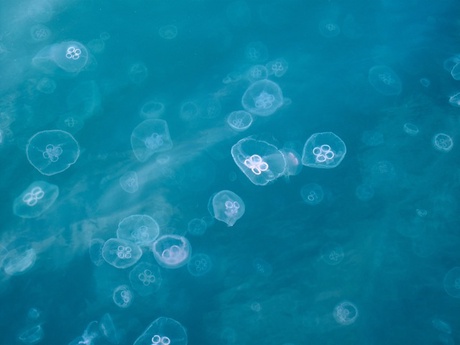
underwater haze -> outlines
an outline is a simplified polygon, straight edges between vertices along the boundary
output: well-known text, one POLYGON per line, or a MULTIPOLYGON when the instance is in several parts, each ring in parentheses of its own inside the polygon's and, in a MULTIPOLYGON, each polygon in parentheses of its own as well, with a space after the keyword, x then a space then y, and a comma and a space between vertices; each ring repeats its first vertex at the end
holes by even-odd
POLYGON ((0 10, 0 344, 97 345, 202 345, 460 344, 460 2, 453 0, 343 0, 2 0, 0 10))

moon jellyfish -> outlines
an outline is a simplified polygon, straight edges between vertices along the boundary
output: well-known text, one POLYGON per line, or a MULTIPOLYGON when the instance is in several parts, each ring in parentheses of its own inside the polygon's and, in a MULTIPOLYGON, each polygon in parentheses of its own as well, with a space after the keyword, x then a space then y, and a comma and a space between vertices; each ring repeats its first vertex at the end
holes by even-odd
POLYGON ((457 93, 449 97, 449 102, 452 106, 459 107, 460 107, 460 92, 457 93))
POLYGON ((133 293, 130 288, 126 285, 121 285, 117 287, 116 287, 112 295, 113 300, 116 305, 121 308, 127 308, 132 304, 133 298, 133 293))
POLYGON ((155 153, 163 152, 171 149, 173 145, 170 136, 168 126, 166 121, 159 119, 147 119, 136 126, 131 135, 131 145, 135 156, 140 162, 144 162, 155 153))
POLYGON ((16 248, 9 251, 4 258, 2 263, 4 272, 8 275, 12 276, 22 274, 31 268, 34 264, 36 260, 36 253, 34 249, 27 246, 22 246, 17 248, 16 248))
POLYGON ((411 136, 415 136, 420 132, 419 127, 412 123, 405 123, 403 126, 403 131, 407 134, 411 136))
POLYGON ((267 70, 269 75, 273 75, 276 77, 281 77, 287 72, 288 68, 288 62, 283 58, 279 58, 268 62, 266 65, 267 70))
POLYGON ((161 287, 162 279, 159 267, 148 262, 141 262, 132 269, 129 274, 129 279, 134 290, 141 296, 147 296, 155 292, 161 287))
POLYGON ((449 295, 454 298, 460 298, 460 267, 455 267, 448 271, 448 272, 444 277, 443 283, 444 289, 448 295, 449 295))
POLYGON ((172 269, 181 267, 186 265, 191 255, 191 246, 189 242, 185 237, 177 235, 165 235, 158 238, 153 244, 152 248, 154 256, 158 264, 163 267, 172 269))
POLYGON ((252 261, 252 265, 254 269, 257 274, 262 276, 267 277, 271 276, 273 272, 273 268, 271 264, 265 260, 261 258, 257 258, 252 261))
POLYGON ((285 176, 293 176, 297 175, 302 171, 301 157, 299 153, 295 150, 291 148, 284 148, 279 151, 283 154, 286 163, 285 176))
POLYGON ((264 141, 258 140, 257 140, 250 137, 242 139, 232 146, 231 151, 232 156, 235 162, 240 169, 249 179, 253 184, 263 186, 274 180, 285 173, 286 163, 284 156, 275 146, 264 141))
POLYGON ((31 27, 30 31, 30 35, 33 41, 38 42, 42 42, 47 40, 51 37, 52 33, 50 29, 46 26, 42 24, 36 24, 31 27))
POLYGON ((316 133, 310 136, 304 146, 302 156, 302 164, 308 167, 319 168, 334 168, 338 166, 344 158, 346 154, 346 146, 342 139, 341 139, 335 134, 331 132, 324 132, 322 133, 316 133))
POLYGON ((147 215, 132 215, 125 218, 118 223, 117 234, 118 238, 130 241, 140 246, 149 246, 158 236, 160 231, 158 223, 151 217, 147 215))
POLYGON ((99 322, 99 330, 101 334, 109 343, 114 344, 119 344, 120 340, 120 335, 118 331, 116 329, 112 318, 110 314, 109 313, 105 313, 101 318, 99 322))
POLYGON ((138 191, 139 187, 138 176, 136 172, 132 171, 128 171, 128 172, 122 175, 119 180, 119 183, 122 189, 126 192, 132 194, 138 191))
POLYGON ((251 114, 245 111, 233 111, 228 115, 227 120, 227 124, 234 130, 239 132, 247 130, 251 125, 253 121, 251 114))
POLYGON ((129 267, 133 265, 139 260, 142 255, 142 251, 140 247, 134 243, 123 239, 115 238, 111 238, 105 242, 102 251, 102 255, 105 261, 111 265, 117 268, 123 269, 129 267))
POLYGON ((244 109, 253 115, 264 116, 268 116, 273 114, 282 106, 284 101, 282 91, 278 84, 266 79, 252 83, 245 92, 242 97, 242 104, 244 109))
POLYGON ((343 249, 339 244, 335 243, 327 243, 322 247, 321 252, 321 258, 326 264, 331 265, 337 265, 343 261, 345 255, 343 249))
POLYGON ((200 236, 204 235, 207 229, 207 223, 202 219, 198 218, 194 218, 188 222, 187 228, 187 232, 191 235, 196 236, 200 236))
POLYGON ((246 46, 245 51, 245 55, 246 59, 253 63, 261 63, 266 61, 268 57, 268 50, 266 46, 266 45, 259 41, 255 41, 257 42, 251 42, 246 46))
POLYGON ((324 20, 319 23, 319 31, 321 35, 327 38, 335 37, 339 35, 341 31, 339 26, 335 21, 331 20, 324 20))
POLYGON ((348 301, 344 301, 335 306, 335 307, 333 311, 333 316, 337 323, 341 324, 342 325, 350 325, 354 323, 359 315, 357 307, 352 303, 348 301))
POLYGON ((35 344, 39 342, 43 338, 44 334, 43 328, 39 325, 35 325, 23 331, 19 334, 18 338, 22 343, 27 344, 35 344))
POLYGON ((209 206, 210 214, 216 219, 225 223, 230 227, 234 225, 238 219, 242 217, 245 211, 245 205, 242 199, 237 195, 233 192, 227 190, 223 190, 213 195, 210 199, 209 206))
POLYGON ((187 265, 188 270, 191 275, 197 277, 205 275, 212 269, 212 261, 208 254, 200 253, 198 254, 194 254, 191 258, 187 265))
POLYGON ((400 94, 402 90, 402 83, 398 75, 390 68, 382 65, 378 65, 373 67, 369 70, 368 79, 371 85, 380 93, 386 96, 391 96, 400 94))
POLYGON ((26 147, 26 152, 27 158, 32 166, 38 170, 42 175, 51 176, 63 172, 76 162, 80 154, 80 149, 78 143, 70 133, 60 130, 45 130, 37 133, 30 138, 26 147))
POLYGON ((18 216, 24 218, 34 218, 39 216, 45 212, 46 210, 50 208, 57 198, 59 194, 59 190, 58 186, 42 181, 35 181, 26 188, 13 202, 13 213, 18 216))
POLYGON ((55 81, 49 78, 45 77, 39 80, 36 86, 37 90, 45 94, 52 94, 55 90, 57 86, 55 81))
POLYGON ((187 345, 188 341, 187 334, 185 328, 177 321, 173 319, 165 317, 160 317, 153 321, 142 334, 138 337, 134 343, 134 345, 187 345))
POLYGON ((135 63, 134 63, 129 67, 128 74, 129 79, 135 84, 139 84, 143 82, 147 78, 148 74, 148 70, 146 66, 143 62, 137 62, 135 63))
POLYGON ((174 25, 166 25, 159 28, 158 33, 160 37, 166 40, 171 40, 177 37, 178 32, 178 28, 174 25))
POLYGON ((149 118, 157 118, 163 115, 164 111, 165 111, 165 107, 163 103, 156 101, 152 100, 147 102, 141 107, 140 113, 141 117, 148 119, 149 118))
POLYGON ((311 183, 303 186, 302 187, 300 193, 303 200, 303 201, 309 205, 316 205, 320 203, 324 198, 324 193, 323 188, 319 185, 315 183, 311 183))
POLYGON ((48 73, 52 73, 57 67, 62 70, 69 73, 76 74, 85 68, 89 60, 89 53, 85 46, 79 42, 75 41, 63 41, 65 42, 58 43, 45 47, 35 55, 32 61, 33 65, 48 73))
POLYGON ((266 79, 268 76, 268 71, 266 66, 262 65, 252 65, 246 73, 246 77, 252 82, 259 80, 266 79))
POLYGON ((374 196, 375 192, 373 187, 369 184, 364 184, 366 183, 358 185, 355 190, 355 194, 358 199, 362 201, 367 201, 371 200, 374 196))
POLYGON ((452 150, 454 144, 452 138, 448 135, 444 133, 437 133, 433 138, 432 142, 435 149, 442 152, 448 152, 452 150))

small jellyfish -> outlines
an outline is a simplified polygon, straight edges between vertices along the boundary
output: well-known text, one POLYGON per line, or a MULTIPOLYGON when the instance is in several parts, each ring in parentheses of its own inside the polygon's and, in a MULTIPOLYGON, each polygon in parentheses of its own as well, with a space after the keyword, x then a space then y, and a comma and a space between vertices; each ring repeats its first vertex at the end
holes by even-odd
POLYGON ((259 80, 262 80, 267 78, 269 73, 266 66, 262 65, 252 65, 246 73, 247 79, 252 82, 259 80))
POLYGON ((51 38, 52 33, 50 29, 46 26, 42 24, 36 24, 31 27, 30 31, 30 35, 33 41, 38 42, 43 42, 51 38))
POLYGON ((242 139, 232 146, 231 150, 231 154, 235 162, 240 169, 249 179, 253 184, 262 186, 267 184, 285 174, 286 162, 282 153, 273 145, 261 140, 257 140, 250 137, 242 139))
POLYGON ((369 184, 362 184, 358 186, 357 186, 355 190, 355 194, 358 199, 359 200, 363 201, 367 201, 371 200, 374 196, 375 192, 373 187, 369 184))
POLYGON ((114 303, 119 307, 125 309, 123 308, 127 308, 132 304, 133 298, 133 293, 129 286, 125 285, 121 285, 117 287, 116 287, 112 295, 114 303))
POLYGON ((284 175, 288 177, 289 176, 294 176, 299 175, 302 169, 301 158, 300 154, 294 149, 285 147, 279 151, 283 154, 286 163, 286 167, 284 175))
POLYGON ((431 84, 431 83, 430 79, 426 78, 421 78, 419 81, 422 86, 426 88, 428 88, 431 84))
POLYGON ((267 277, 271 276, 273 272, 273 268, 271 264, 265 260, 261 258, 257 258, 252 261, 252 266, 257 274, 262 276, 267 277))
POLYGON ((123 190, 128 193, 132 194, 138 191, 139 187, 138 176, 136 172, 132 171, 128 171, 120 177, 119 182, 120 185, 123 190))
POLYGON ((335 37, 339 35, 341 31, 339 25, 333 20, 322 20, 319 24, 318 28, 321 35, 327 38, 330 38, 335 37))
POLYGON ((230 127, 236 131, 241 132, 247 130, 251 125, 253 121, 251 114, 245 111, 239 110, 241 111, 234 111, 229 114, 227 118, 227 123, 230 127))
POLYGON ((128 70, 128 77, 132 83, 136 84, 140 84, 147 79, 148 75, 148 69, 146 65, 142 62, 136 62, 131 65, 128 70))
POLYGON ((342 247, 339 244, 335 243, 326 243, 321 249, 321 258, 326 264, 334 266, 339 264, 343 261, 345 254, 342 247))
POLYGON ((140 162, 144 162, 155 153, 163 152, 171 149, 173 145, 169 132, 168 126, 166 121, 159 119, 147 119, 136 126, 131 135, 131 145, 135 156, 140 162))
POLYGON ((166 40, 171 40, 177 37, 178 33, 178 29, 177 26, 173 25, 166 25, 159 28, 158 33, 160 37, 166 40))
POLYGON ((350 325, 354 323, 359 315, 357 307, 352 303, 348 301, 344 301, 335 306, 335 307, 333 311, 333 316, 337 323, 341 324, 342 325, 350 325))
POLYGON ((117 268, 123 269, 131 266, 135 264, 140 258, 142 254, 142 251, 140 247, 134 243, 123 239, 115 238, 111 238, 105 242, 102 251, 102 255, 105 261, 111 265, 117 268))
POLYGON ((402 83, 398 75, 388 66, 379 65, 373 67, 369 70, 368 79, 371 85, 380 93, 386 96, 395 96, 400 94, 402 90, 402 83))
POLYGON ((32 166, 38 170, 42 175, 51 176, 63 172, 76 162, 80 154, 80 149, 78 143, 70 133, 60 130, 45 130, 37 133, 30 138, 26 147, 26 152, 27 158, 32 166))
POLYGON ((160 230, 158 223, 151 217, 147 215, 132 215, 125 218, 119 222, 117 230, 117 236, 118 238, 130 241, 140 246, 148 246, 152 244, 155 239, 159 236, 160 230))
POLYGON ((23 331, 19 334, 18 338, 22 343, 27 344, 35 344, 41 341, 44 336, 44 332, 42 326, 40 325, 35 325, 23 331))
POLYGON ((53 94, 57 86, 55 81, 49 78, 45 77, 39 80, 36 86, 37 90, 45 94, 53 94))
POLYGON ((253 115, 262 116, 269 116, 273 114, 283 105, 284 101, 282 91, 279 85, 269 80, 266 79, 257 81, 251 84, 242 96, 242 104, 244 109, 253 115))
POLYGON ((257 42, 252 42, 247 45, 245 49, 245 56, 248 61, 252 63, 262 63, 266 61, 268 57, 268 50, 265 44, 261 43, 263 42, 255 41, 257 42))
POLYGON ((406 123, 403 125, 403 129, 405 133, 411 136, 415 136, 420 132, 419 127, 412 123, 406 123))
POLYGON ((103 338, 105 338, 109 343, 114 344, 119 344, 120 340, 120 335, 119 333, 115 327, 113 320, 110 314, 109 313, 105 313, 101 318, 98 324, 99 326, 99 331, 103 338))
POLYGON ((448 135, 444 133, 437 133, 433 138, 432 142, 435 149, 442 152, 448 152, 452 150, 454 144, 452 138, 448 135))
POLYGON ((229 227, 234 225, 238 219, 242 217, 245 211, 245 205, 242 199, 237 195, 233 192, 227 190, 223 190, 211 196, 209 203, 209 208, 210 214, 218 220, 226 223, 229 227))
POLYGON ((303 186, 302 187, 300 192, 303 200, 306 204, 311 205, 317 205, 323 201, 324 197, 324 193, 323 188, 319 185, 315 183, 311 183, 303 186))
POLYGON ((157 291, 161 286, 162 282, 162 278, 161 273, 159 267, 148 262, 141 262, 132 269, 129 274, 129 279, 134 290, 141 296, 147 296, 157 291))
POLYGON ((205 275, 211 271, 213 264, 212 266, 212 261, 209 255, 203 253, 199 253, 193 255, 187 265, 187 268, 189 272, 192 276, 199 277, 205 275))
POLYGON ((449 102, 452 106, 459 107, 460 107, 460 92, 457 93, 449 97, 449 102))
POLYGON ((18 216, 24 218, 34 218, 39 216, 52 206, 59 194, 59 187, 44 181, 35 181, 26 188, 13 202, 13 213, 18 216))
POLYGON ((447 273, 444 277, 443 283, 444 289, 448 295, 454 298, 460 298, 460 267, 455 267, 450 270, 447 273))
POLYGON ((310 136, 304 146, 302 156, 302 164, 308 167, 319 168, 336 168, 342 161, 346 154, 346 146, 342 139, 332 132, 325 132, 321 133, 316 133, 310 136))
POLYGON ((4 272, 8 275, 13 276, 22 274, 29 270, 34 264, 36 260, 36 253, 34 249, 27 246, 20 246, 20 247, 10 250, 5 256, 2 263, 4 272))
POLYGON ((279 58, 274 60, 270 61, 265 65, 267 69, 268 73, 268 75, 273 75, 276 77, 281 77, 287 72, 288 68, 288 62, 283 58, 279 58))
POLYGON ((173 269, 181 267, 186 265, 191 255, 191 246, 189 242, 185 237, 177 235, 165 235, 158 238, 153 244, 152 248, 154 256, 156 260, 159 265, 165 268, 173 269))
POLYGON ((141 335, 135 340, 134 345, 147 345, 145 344, 154 345, 187 345, 188 341, 187 334, 185 328, 177 321, 173 319, 165 317, 159 317, 151 323, 141 335))
POLYGON ((146 102, 141 108, 140 113, 141 117, 148 119, 149 118, 157 118, 162 116, 165 110, 165 105, 158 101, 153 100, 146 102))
POLYGON ((207 223, 201 218, 194 218, 188 222, 187 229, 187 231, 190 235, 195 236, 203 236, 205 233, 207 229, 207 223))

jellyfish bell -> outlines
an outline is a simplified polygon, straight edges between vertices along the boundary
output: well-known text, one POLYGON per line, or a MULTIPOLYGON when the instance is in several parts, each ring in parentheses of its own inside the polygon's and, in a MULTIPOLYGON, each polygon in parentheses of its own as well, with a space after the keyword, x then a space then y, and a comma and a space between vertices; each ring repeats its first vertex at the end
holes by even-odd
POLYGON ((50 45, 43 48, 36 54, 32 60, 33 65, 46 73, 55 73, 64 72, 73 75, 77 74, 83 70, 86 66, 88 64, 90 55, 87 49, 82 43, 75 41, 66 41, 50 45))

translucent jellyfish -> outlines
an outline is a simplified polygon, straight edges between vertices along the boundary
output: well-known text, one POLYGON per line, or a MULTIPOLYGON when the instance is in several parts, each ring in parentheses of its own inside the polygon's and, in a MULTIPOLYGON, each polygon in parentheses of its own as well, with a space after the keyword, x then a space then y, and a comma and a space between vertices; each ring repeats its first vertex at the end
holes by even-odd
POLYGON ((139 84, 146 80, 148 76, 148 70, 146 66, 143 62, 136 62, 131 65, 128 70, 128 76, 131 81, 135 84, 139 84))
POLYGON ((236 131, 241 132, 247 130, 251 125, 253 121, 253 119, 250 113, 240 110, 242 111, 234 111, 229 114, 227 118, 227 123, 230 127, 236 131))
POLYGON ((163 115, 165 108, 164 104, 158 101, 151 100, 151 101, 146 102, 142 107, 140 111, 141 118, 142 117, 147 119, 150 118, 157 118, 163 115))
POLYGON ((33 41, 38 42, 43 42, 51 38, 52 33, 50 29, 46 26, 42 24, 36 24, 31 27, 30 31, 30 35, 33 41))
POLYGON ((203 219, 199 218, 194 218, 188 222, 187 229, 187 231, 190 235, 195 236, 200 236, 204 235, 207 229, 207 224, 203 219))
POLYGON ((91 262, 96 266, 101 266, 104 262, 104 260, 102 256, 102 251, 105 241, 101 239, 97 238, 90 240, 90 242, 89 253, 91 262))
POLYGON ((90 345, 94 344, 95 339, 96 339, 100 337, 100 331, 99 326, 97 321, 91 321, 87 326, 82 335, 77 337, 72 341, 68 344, 71 345, 90 345))
POLYGON ((170 136, 168 126, 166 121, 159 119, 147 119, 136 126, 131 135, 131 145, 135 156, 140 162, 144 162, 155 153, 163 152, 171 149, 173 145, 170 136))
POLYGON ((422 86, 428 88, 431 84, 431 83, 430 79, 426 78, 421 78, 419 81, 422 86))
POLYGON ((48 176, 54 175, 67 170, 70 166, 76 162, 80 154, 80 149, 78 143, 70 133, 60 130, 48 130, 39 132, 32 136, 29 140, 26 147, 26 152, 27 158, 32 166, 38 170, 42 174, 48 176))
POLYGON ((268 70, 268 75, 273 75, 276 77, 281 77, 287 72, 288 68, 288 62, 283 58, 279 58, 274 60, 270 61, 266 64, 267 72, 268 70))
POLYGON ((39 80, 36 86, 37 90, 45 94, 53 94, 57 86, 55 81, 52 79, 45 77, 39 80))
POLYGON ((341 324, 342 325, 349 325, 354 323, 359 315, 357 307, 352 303, 348 301, 343 301, 336 306, 333 311, 333 316, 337 323, 341 324))
POLYGON ((134 343, 134 345, 187 345, 188 341, 187 334, 185 329, 180 323, 173 319, 165 317, 160 317, 153 321, 142 334, 138 337, 134 343))
POLYGON ((134 290, 141 296, 147 296, 157 291, 161 286, 162 282, 162 278, 159 267, 148 262, 141 262, 132 269, 129 274, 129 279, 134 290))
POLYGON ((459 107, 460 107, 460 92, 457 93, 449 97, 449 102, 452 106, 459 107))
POLYGON ((245 211, 245 205, 242 199, 237 195, 233 192, 227 190, 223 190, 213 195, 210 199, 209 206, 210 214, 218 220, 224 222, 229 226, 233 226, 236 222, 236 221, 242 217, 245 211))
POLYGON ((326 243, 321 249, 321 258, 326 264, 331 265, 337 265, 341 263, 343 261, 345 254, 342 247, 339 244, 335 243, 326 243))
POLYGON ((73 74, 77 74, 85 68, 89 61, 89 55, 88 51, 84 45, 76 41, 63 41, 65 42, 58 43, 45 47, 35 55, 32 61, 33 65, 49 73, 54 71, 57 67, 63 71, 73 74))
POLYGON ((152 244, 155 239, 159 236, 160 230, 158 223, 151 217, 147 215, 132 215, 125 218, 118 223, 117 234, 118 238, 130 241, 140 246, 148 246, 152 244))
POLYGON ((456 80, 460 80, 460 63, 456 63, 452 68, 450 72, 453 79, 456 80))
POLYGON ((321 35, 327 38, 335 37, 339 35, 341 31, 339 26, 335 21, 331 20, 324 20, 319 23, 319 31, 321 35))
POLYGON ((113 320, 110 314, 109 313, 105 313, 101 318, 99 322, 99 331, 103 338, 105 338, 109 343, 114 344, 119 344, 120 340, 120 335, 119 333, 115 327, 113 320))
POLYGON ((324 193, 323 188, 319 185, 315 183, 311 183, 303 186, 302 187, 300 191, 301 196, 304 202, 309 205, 316 205, 320 203, 321 203, 324 198, 324 193))
POLYGON ((153 244, 152 248, 154 256, 158 264, 163 267, 172 269, 181 267, 186 265, 191 255, 191 246, 189 242, 185 237, 177 235, 165 235, 158 238, 153 244))
POLYGON ((455 267, 448 271, 448 272, 444 277, 443 283, 444 289, 449 296, 456 298, 460 298, 460 267, 455 267))
POLYGON ((188 270, 191 275, 197 277, 205 275, 211 271, 213 264, 212 266, 212 261, 208 254, 200 253, 198 254, 194 254, 191 258, 187 265, 188 270))
POLYGON ((286 162, 283 154, 273 145, 266 142, 249 137, 242 139, 232 146, 231 151, 232 156, 235 162, 240 169, 249 179, 253 184, 263 186, 274 180, 280 176, 284 175, 286 167, 286 162))
POLYGON ((132 171, 128 171, 120 177, 119 182, 120 185, 122 189, 126 192, 131 194, 137 192, 139 188, 138 176, 136 172, 132 171))
POLYGON ((166 25, 159 28, 158 33, 160 37, 166 40, 171 40, 177 37, 178 32, 178 28, 174 25, 166 25))
POLYGON ((267 68, 263 65, 252 65, 246 73, 246 75, 249 81, 254 82, 254 81, 266 79, 268 76, 268 72, 267 68))
POLYGON ((319 168, 336 168, 342 161, 346 154, 346 146, 342 139, 332 132, 325 132, 321 133, 316 133, 310 136, 304 146, 302 156, 302 164, 308 167, 319 168))
POLYGON ((252 261, 252 266, 257 274, 262 276, 267 277, 271 276, 273 272, 273 268, 271 264, 265 260, 261 258, 257 258, 252 261))
POLYGON ((415 136, 420 132, 419 128, 415 124, 409 123, 405 123, 403 126, 403 128, 404 132, 411 136, 415 136))
POLYGON ((87 45, 88 49, 92 52, 98 54, 102 53, 105 49, 105 41, 99 38, 95 39, 93 39, 88 42, 87 45))
POLYGON ((440 332, 447 334, 451 334, 452 332, 452 328, 449 323, 437 317, 435 317, 431 320, 432 322, 432 324, 433 328, 434 328, 440 332))
POLYGON ((102 255, 105 261, 111 265, 117 268, 123 269, 131 266, 135 264, 139 260, 142 255, 142 251, 140 247, 134 243, 123 239, 115 238, 111 238, 105 242, 102 251, 102 255))
POLYGON ((18 216, 24 218, 34 218, 39 216, 45 212, 46 210, 50 208, 57 198, 59 194, 59 187, 44 181, 35 181, 26 188, 13 202, 13 213, 18 216))
POLYGON ((129 286, 125 285, 121 285, 117 287, 116 287, 112 295, 113 300, 116 305, 121 308, 127 308, 132 304, 133 298, 133 293, 129 286))
POLYGON ((27 246, 20 246, 20 247, 10 250, 6 255, 3 260, 3 269, 6 274, 11 276, 18 275, 22 274, 29 270, 34 264, 36 260, 36 253, 34 249, 27 246))
POLYGON ((399 95, 402 90, 402 83, 398 75, 390 68, 387 66, 380 65, 372 67, 369 71, 368 78, 371 85, 380 93, 387 96, 399 95))
POLYGON ((255 41, 257 42, 252 42, 247 45, 245 49, 245 56, 247 60, 253 63, 262 63, 266 61, 268 57, 268 50, 265 44, 261 43, 263 42, 255 41))
POLYGON ((253 115, 264 116, 268 116, 274 114, 284 103, 282 91, 279 85, 269 80, 266 79, 257 81, 251 84, 242 96, 242 104, 244 109, 253 115))
POLYGON ((27 344, 35 344, 42 340, 44 333, 43 329, 41 325, 35 325, 23 331, 19 334, 18 338, 22 343, 27 344))
POLYGON ((301 171, 302 170, 301 157, 299 153, 295 150, 292 148, 287 148, 287 147, 280 150, 284 157, 286 164, 285 172, 285 176, 294 176, 298 175, 301 171))
POLYGON ((448 135, 444 133, 437 133, 433 138, 432 142, 435 149, 442 152, 448 152, 452 150, 454 144, 452 138, 448 135))
POLYGON ((181 105, 180 112, 180 118, 185 121, 189 122, 190 121, 196 120, 199 116, 200 112, 200 109, 196 102, 190 101, 186 101, 181 105))

